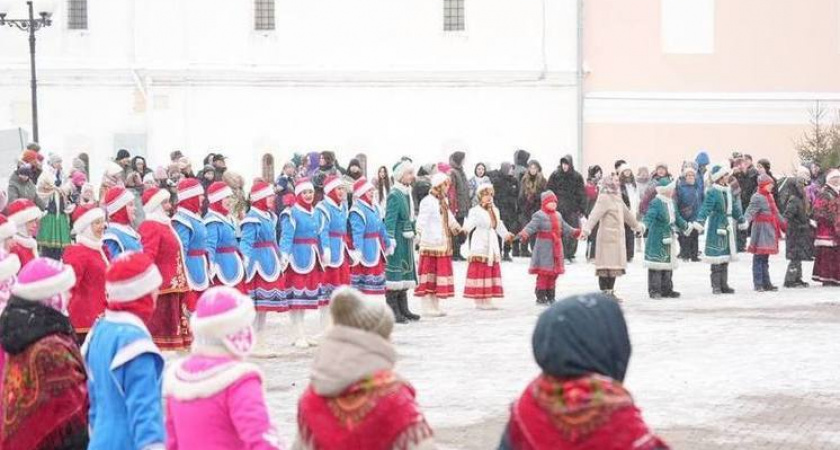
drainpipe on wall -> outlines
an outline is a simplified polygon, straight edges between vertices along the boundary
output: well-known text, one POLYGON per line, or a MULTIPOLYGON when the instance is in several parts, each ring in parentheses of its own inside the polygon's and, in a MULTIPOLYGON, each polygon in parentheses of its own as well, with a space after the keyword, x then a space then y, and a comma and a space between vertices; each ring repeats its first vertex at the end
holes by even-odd
POLYGON ((577 88, 577 161, 580 161, 581 167, 586 167, 583 156, 584 150, 584 104, 585 100, 584 87, 584 67, 583 69, 584 55, 583 53, 584 47, 583 37, 584 33, 584 0, 577 0, 577 47, 576 78, 577 88))

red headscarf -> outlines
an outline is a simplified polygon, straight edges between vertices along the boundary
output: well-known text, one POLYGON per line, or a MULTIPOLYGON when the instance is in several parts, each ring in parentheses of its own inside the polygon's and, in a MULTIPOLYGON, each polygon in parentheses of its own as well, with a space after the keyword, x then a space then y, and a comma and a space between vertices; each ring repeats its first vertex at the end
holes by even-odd
POLYGON ((223 216, 227 216, 229 214, 229 210, 224 206, 224 201, 216 201, 218 202, 210 203, 209 206, 209 210, 213 211, 223 216))
POLYGON ((152 317, 155 307, 154 301, 151 295, 147 295, 130 302, 109 302, 107 305, 107 309, 113 311, 120 311, 129 312, 137 316, 146 324, 148 324, 152 317))
POLYGON ((201 208, 200 198, 201 197, 197 196, 178 202, 178 207, 183 208, 196 214, 200 214, 201 208))
POLYGON ((295 195, 296 204, 307 211, 312 211, 313 206, 312 202, 306 202, 303 197, 303 193, 295 195))
POLYGON ((328 197, 334 201, 335 203, 340 205, 345 199, 343 196, 339 197, 337 189, 332 189, 328 195, 328 197))

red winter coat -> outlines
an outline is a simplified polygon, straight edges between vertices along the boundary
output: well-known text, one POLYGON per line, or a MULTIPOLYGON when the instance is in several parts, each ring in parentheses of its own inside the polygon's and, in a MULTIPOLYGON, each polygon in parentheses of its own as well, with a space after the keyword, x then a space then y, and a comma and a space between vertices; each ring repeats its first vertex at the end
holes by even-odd
POLYGON ((106 306, 105 289, 105 275, 107 268, 107 263, 104 255, 100 249, 95 250, 82 244, 73 244, 65 249, 62 259, 64 263, 72 267, 76 277, 76 285, 71 289, 68 309, 71 322, 77 333, 87 333, 95 321, 104 311, 106 306))
POLYGON ((161 274, 163 280, 160 290, 160 294, 166 294, 176 292, 185 292, 189 290, 183 268, 183 257, 181 251, 181 245, 177 235, 171 225, 153 220, 146 220, 139 225, 138 233, 140 234, 143 251, 152 258, 161 274))

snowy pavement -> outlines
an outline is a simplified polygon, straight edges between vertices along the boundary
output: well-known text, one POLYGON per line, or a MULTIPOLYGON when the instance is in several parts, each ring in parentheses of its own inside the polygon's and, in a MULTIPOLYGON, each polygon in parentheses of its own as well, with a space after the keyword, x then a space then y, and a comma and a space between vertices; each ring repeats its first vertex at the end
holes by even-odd
MULTIPOLYGON (((738 292, 731 296, 711 296, 708 264, 684 263, 674 275, 675 289, 684 294, 677 300, 648 300, 646 293, 646 274, 638 255, 625 276, 617 280, 616 291, 623 299, 634 351, 625 384, 634 396, 648 423, 676 449, 819 449, 840 448, 840 342, 840 288, 783 289, 775 293, 756 293, 752 289, 749 254, 730 266, 730 283, 738 292)), ((443 449, 495 449, 507 418, 508 406, 538 372, 530 352, 530 336, 541 308, 533 303, 533 277, 527 274, 527 259, 502 265, 506 296, 499 311, 476 311, 470 302, 460 298, 466 265, 455 263, 458 297, 444 303, 449 316, 396 327, 393 339, 400 356, 396 370, 416 386, 419 401, 443 449)), ((272 316, 268 338, 280 353, 277 358, 255 360, 265 371, 271 413, 289 444, 294 439, 296 403, 308 381, 308 370, 315 350, 296 350, 290 347, 285 332, 289 325, 287 317, 272 316)), ((558 297, 597 289, 593 267, 583 261, 568 266, 558 283, 558 297)), ((781 255, 771 258, 771 275, 775 284, 781 285, 786 263, 781 255)), ((307 315, 307 325, 313 333, 318 327, 317 313, 307 315)), ((412 299, 412 309, 419 310, 419 302, 412 299)), ((810 274, 810 262, 802 267, 810 274)))

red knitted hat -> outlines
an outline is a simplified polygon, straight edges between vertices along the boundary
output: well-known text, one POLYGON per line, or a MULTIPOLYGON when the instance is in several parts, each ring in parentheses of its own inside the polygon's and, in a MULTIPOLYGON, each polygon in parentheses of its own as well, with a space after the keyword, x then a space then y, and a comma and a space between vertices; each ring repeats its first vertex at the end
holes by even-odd
POLYGON ((150 188, 145 191, 142 196, 143 206, 144 212, 150 213, 166 201, 170 199, 170 195, 168 191, 157 188, 150 188))
POLYGON ((222 182, 214 182, 209 186, 207 191, 208 199, 209 203, 212 204, 221 201, 226 198, 233 195, 233 191, 226 183, 222 182))
POLYGON ((42 211, 35 205, 35 203, 27 199, 17 199, 10 204, 7 209, 8 213, 8 219, 12 222, 19 226, 31 221, 41 218, 43 215, 42 211))
POLYGON ((113 215, 133 201, 134 201, 134 194, 122 187, 116 186, 108 189, 105 195, 105 201, 106 211, 109 217, 113 215))
POLYGON ((249 198, 252 203, 262 200, 269 197, 274 194, 272 186, 265 182, 261 181, 258 181, 253 184, 250 191, 249 198))
POLYGON ((81 233, 95 221, 99 219, 105 219, 105 213, 103 209, 97 206, 89 205, 80 205, 75 208, 72 215, 73 227, 72 231, 77 235, 81 233))
POLYGON ((185 178, 178 182, 177 191, 177 197, 179 203, 204 194, 204 190, 198 179, 192 178, 185 178))

